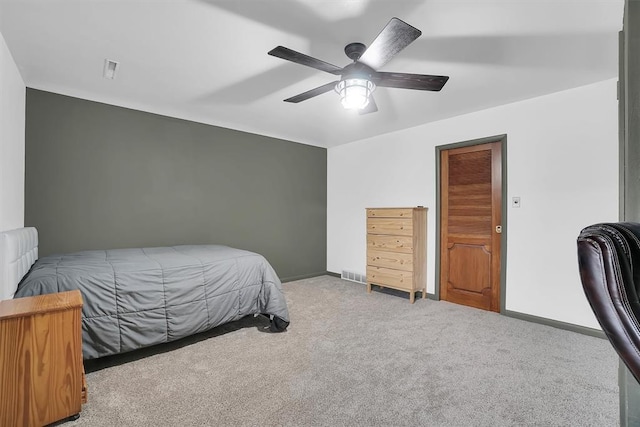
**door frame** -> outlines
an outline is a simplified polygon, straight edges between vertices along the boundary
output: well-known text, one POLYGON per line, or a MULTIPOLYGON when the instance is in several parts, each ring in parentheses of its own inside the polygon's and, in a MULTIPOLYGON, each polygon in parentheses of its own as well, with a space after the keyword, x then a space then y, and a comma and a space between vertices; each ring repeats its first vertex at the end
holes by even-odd
POLYGON ((435 276, 435 291, 433 295, 435 300, 440 300, 440 276, 441 216, 440 210, 441 200, 441 182, 440 178, 441 168, 441 152, 452 149, 472 146, 495 142, 501 142, 502 188, 502 203, 501 212, 502 216, 501 250, 500 263, 501 261, 500 276, 500 314, 505 314, 506 288, 506 278, 507 234, 508 230, 507 221, 507 134, 502 134, 493 136, 458 142, 449 144, 441 145, 435 147, 435 158, 436 166, 435 170, 436 194, 436 228, 435 235, 436 239, 435 276))

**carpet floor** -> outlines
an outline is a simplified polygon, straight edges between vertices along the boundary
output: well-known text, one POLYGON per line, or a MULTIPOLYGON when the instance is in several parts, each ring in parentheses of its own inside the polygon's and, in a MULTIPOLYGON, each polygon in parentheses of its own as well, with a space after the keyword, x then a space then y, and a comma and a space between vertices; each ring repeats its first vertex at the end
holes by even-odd
POLYGON ((292 320, 288 331, 277 335, 265 332, 268 322, 261 317, 244 319, 197 336, 153 348, 86 363, 89 400, 77 421, 64 424, 70 426, 508 426, 619 426, 617 373, 618 359, 608 341, 441 301, 419 299, 412 305, 396 293, 378 290, 367 295, 365 286, 327 276, 283 284, 292 320))

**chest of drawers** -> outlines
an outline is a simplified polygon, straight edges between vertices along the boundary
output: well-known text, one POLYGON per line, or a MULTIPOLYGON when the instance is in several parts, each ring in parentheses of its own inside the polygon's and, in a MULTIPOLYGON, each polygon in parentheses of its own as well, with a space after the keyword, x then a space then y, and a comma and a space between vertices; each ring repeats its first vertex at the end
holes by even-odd
POLYGON ((409 292, 411 304, 415 299, 415 291, 422 291, 422 297, 426 298, 426 222, 427 208, 421 207, 407 208, 367 208, 367 291, 371 293, 371 286, 375 285, 409 292))

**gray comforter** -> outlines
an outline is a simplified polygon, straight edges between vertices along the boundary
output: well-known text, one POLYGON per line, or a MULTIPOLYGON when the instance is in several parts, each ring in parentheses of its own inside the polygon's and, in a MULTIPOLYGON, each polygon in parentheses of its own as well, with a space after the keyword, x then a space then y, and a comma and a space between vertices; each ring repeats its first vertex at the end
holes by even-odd
POLYGON ((178 339, 248 315, 261 313, 275 316, 273 321, 278 321, 275 329, 285 329, 289 321, 288 312, 280 281, 270 264, 259 254, 217 245, 199 245, 81 252, 40 258, 19 285, 15 298, 79 289, 83 296, 83 355, 85 359, 92 359, 178 339))

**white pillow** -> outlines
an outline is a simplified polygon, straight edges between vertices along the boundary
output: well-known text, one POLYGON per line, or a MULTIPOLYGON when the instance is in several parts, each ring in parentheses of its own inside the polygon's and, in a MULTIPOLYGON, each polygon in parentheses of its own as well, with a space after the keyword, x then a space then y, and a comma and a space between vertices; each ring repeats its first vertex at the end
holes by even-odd
POLYGON ((37 230, 33 227, 28 227, 2 232, 0 234, 0 300, 11 299, 14 295, 21 280, 38 258, 38 237, 37 230))

